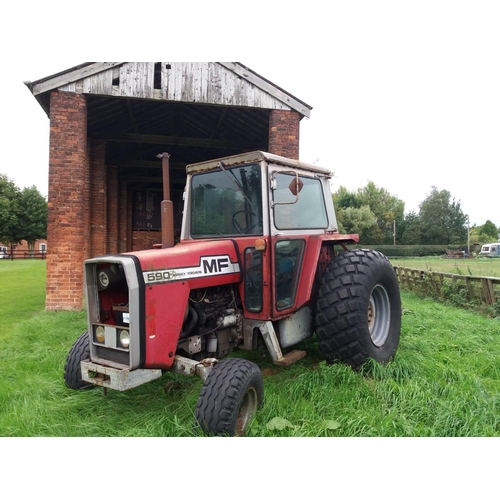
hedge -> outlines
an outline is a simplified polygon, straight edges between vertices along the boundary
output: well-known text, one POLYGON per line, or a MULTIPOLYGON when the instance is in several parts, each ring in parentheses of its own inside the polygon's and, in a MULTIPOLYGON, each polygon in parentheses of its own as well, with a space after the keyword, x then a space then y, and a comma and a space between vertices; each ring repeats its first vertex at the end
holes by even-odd
POLYGON ((416 257, 439 256, 446 255, 446 250, 451 247, 444 245, 359 245, 351 248, 368 248, 380 251, 388 257, 416 257))

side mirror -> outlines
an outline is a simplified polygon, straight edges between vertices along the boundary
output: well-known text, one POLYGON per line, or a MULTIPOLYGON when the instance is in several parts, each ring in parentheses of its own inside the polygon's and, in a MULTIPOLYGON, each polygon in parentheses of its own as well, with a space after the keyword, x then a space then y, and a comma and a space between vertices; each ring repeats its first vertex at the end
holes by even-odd
POLYGON ((296 174, 296 178, 292 180, 288 187, 290 191, 294 196, 298 196, 303 187, 303 183, 301 179, 296 174))

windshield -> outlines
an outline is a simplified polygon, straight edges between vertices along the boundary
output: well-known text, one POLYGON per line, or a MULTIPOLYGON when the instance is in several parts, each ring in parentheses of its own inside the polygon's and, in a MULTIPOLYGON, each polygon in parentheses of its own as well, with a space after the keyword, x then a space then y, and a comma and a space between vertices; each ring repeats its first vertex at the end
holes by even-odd
POLYGON ((191 237, 196 238, 231 236, 242 234, 261 235, 263 231, 262 216, 261 177, 259 165, 251 164, 226 170, 222 165, 220 169, 194 175, 191 184, 191 198, 192 202, 191 219, 191 237))

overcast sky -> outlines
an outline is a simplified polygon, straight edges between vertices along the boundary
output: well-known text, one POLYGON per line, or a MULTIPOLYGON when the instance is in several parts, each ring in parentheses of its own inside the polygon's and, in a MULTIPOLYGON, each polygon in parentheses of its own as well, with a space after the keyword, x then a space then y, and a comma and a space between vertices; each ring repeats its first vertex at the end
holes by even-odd
MULTIPOLYGON (((2 151, 0 170, 22 187, 34 185, 47 195, 49 119, 23 82, 45 77, 88 60, 231 60, 240 62, 313 107, 310 118, 301 120, 300 159, 329 168, 334 172, 334 189, 341 185, 355 191, 371 180, 405 202, 405 211, 416 210, 434 186, 450 191, 472 223, 482 224, 488 218, 500 227, 500 15, 495 2, 425 2, 330 2, 328 12, 315 1, 305 3, 307 11, 289 11, 261 1, 237 20, 224 17, 228 1, 200 8, 201 15, 188 24, 173 22, 187 14, 166 9, 162 25, 147 15, 138 29, 125 22, 125 14, 116 11, 111 31, 102 7, 97 17, 91 7, 53 29, 38 19, 51 11, 40 5, 27 22, 20 10, 1 36, 6 57, 1 71, 2 151)), ((60 13, 65 3, 54 2, 60 13)))

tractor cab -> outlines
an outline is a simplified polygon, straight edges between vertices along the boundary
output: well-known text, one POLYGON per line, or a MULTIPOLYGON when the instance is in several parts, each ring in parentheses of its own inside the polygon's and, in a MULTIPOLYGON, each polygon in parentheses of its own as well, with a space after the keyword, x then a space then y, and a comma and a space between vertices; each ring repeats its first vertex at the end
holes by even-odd
POLYGON ((326 169, 261 152, 256 152, 227 158, 222 161, 212 161, 187 166, 188 179, 186 189, 186 198, 181 239, 186 240, 205 238, 238 237, 245 235, 278 236, 284 234, 309 234, 313 231, 320 233, 337 231, 337 225, 329 185, 330 173, 326 169))
MULTIPOLYGON (((323 240, 326 235, 338 235, 336 218, 329 183, 331 175, 327 169, 258 151, 188 166, 181 244, 203 240, 208 241, 221 238, 232 240, 241 258, 244 276, 241 286, 241 295, 249 317, 274 320, 285 317, 305 305, 310 298, 314 274, 323 240)), ((300 313, 310 317, 310 311, 300 313)), ((348 236, 348 242, 355 241, 348 236)))

